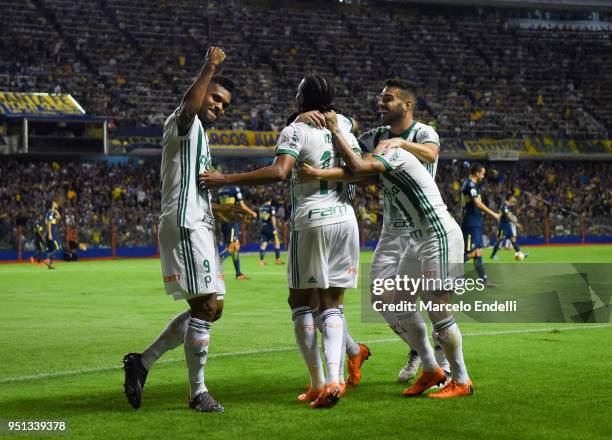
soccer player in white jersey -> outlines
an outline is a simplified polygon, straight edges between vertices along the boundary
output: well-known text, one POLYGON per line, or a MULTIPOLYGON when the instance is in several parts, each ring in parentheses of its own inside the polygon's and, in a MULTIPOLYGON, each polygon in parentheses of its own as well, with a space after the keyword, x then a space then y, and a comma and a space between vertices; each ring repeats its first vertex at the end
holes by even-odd
MULTIPOLYGON (((380 175, 385 202, 384 222, 394 221, 388 207, 394 205, 407 221, 413 243, 402 254, 397 267, 397 275, 415 280, 426 279, 432 281, 410 295, 402 295, 402 301, 416 302, 415 292, 427 303, 440 304, 450 304, 452 290, 446 286, 463 275, 463 240, 460 228, 449 213, 432 176, 415 155, 399 148, 392 148, 383 155, 369 154, 362 157, 354 152, 338 127, 337 117, 333 111, 325 114, 327 127, 332 134, 333 142, 346 162, 348 170, 355 176, 380 175)), ((437 309, 427 310, 434 329, 434 339, 439 342, 449 360, 452 377, 451 381, 439 391, 427 395, 433 398, 449 398, 473 394, 472 382, 469 378, 463 357, 461 334, 453 316, 444 308, 437 309)), ((437 363, 433 349, 428 340, 427 327, 417 307, 412 311, 396 315, 398 322, 398 331, 420 355, 424 369, 414 384, 402 393, 409 397, 422 395, 426 390, 446 380, 444 372, 437 363)), ((336 176, 340 180, 348 178, 347 169, 342 176, 336 176)))
POLYGON ((239 219, 238 210, 228 206, 213 205, 209 191, 200 188, 197 179, 198 173, 211 169, 211 158, 206 129, 222 115, 230 101, 233 84, 229 79, 213 75, 225 58, 225 53, 217 47, 209 47, 200 73, 185 94, 181 104, 167 119, 164 126, 162 143, 163 147, 161 170, 162 195, 159 237, 162 272, 166 293, 177 299, 186 299, 190 309, 172 319, 164 330, 143 353, 130 353, 124 357, 125 382, 124 387, 129 403, 136 409, 140 407, 143 389, 149 369, 160 356, 184 342, 190 389, 189 407, 200 412, 223 412, 224 408, 209 394, 204 381, 204 369, 209 349, 211 324, 221 316, 225 288, 215 235, 215 214, 226 219, 239 219))
MULTIPOLYGON (((340 309, 345 289, 356 287, 359 252, 358 227, 350 199, 348 186, 341 183, 315 182, 302 183, 297 181, 294 166, 302 162, 318 168, 338 166, 341 161, 333 146, 330 132, 326 129, 317 128, 303 123, 291 123, 282 131, 277 144, 275 161, 271 166, 246 173, 224 175, 217 173, 205 173, 201 175, 201 183, 206 187, 216 187, 226 185, 255 185, 271 183, 284 180, 291 174, 292 210, 288 265, 289 300, 297 343, 310 373, 310 386, 306 399, 312 408, 332 407, 340 398, 340 365, 343 346, 343 321, 340 309), (316 290, 318 297, 322 323, 323 345, 328 375, 324 377, 317 341, 315 323, 309 301, 316 290)), ((323 112, 331 109, 335 92, 332 80, 319 75, 312 75, 304 78, 299 85, 296 99, 299 111, 318 110, 323 112)), ((339 116, 343 123, 343 135, 356 151, 360 151, 357 141, 350 132, 350 124, 346 118, 339 116)))
MULTIPOLYGON (((416 156, 435 179, 440 147, 439 137, 434 128, 415 120, 414 113, 417 101, 417 89, 414 84, 398 79, 385 80, 385 86, 376 105, 381 118, 382 126, 364 133, 357 139, 363 152, 384 154, 392 148, 402 148, 416 156)), ((385 222, 373 259, 372 278, 395 278, 397 263, 404 249, 414 245, 409 232, 408 222, 400 211, 391 205, 385 207, 389 216, 394 221, 385 222)), ((408 354, 407 361, 398 374, 398 380, 403 383, 415 377, 421 365, 421 360, 416 350, 411 349, 408 354)), ((325 122, 324 117, 320 112, 309 112, 299 116, 297 120, 302 120, 322 127, 325 122)), ((435 343, 435 358, 450 378, 449 364, 440 345, 435 343)), ((394 312, 382 312, 381 314, 396 333, 401 336, 398 329, 398 320, 394 312)), ((308 167, 303 170, 304 175, 308 175, 308 167)), ((316 177, 317 170, 313 170, 313 177, 316 177)))

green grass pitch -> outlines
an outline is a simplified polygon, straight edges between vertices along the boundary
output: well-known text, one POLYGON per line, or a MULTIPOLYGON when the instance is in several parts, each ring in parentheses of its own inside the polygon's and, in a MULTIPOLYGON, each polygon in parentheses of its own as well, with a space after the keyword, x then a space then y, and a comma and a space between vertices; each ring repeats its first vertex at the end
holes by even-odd
MULTIPOLYGON (((610 439, 610 409, 612 405, 612 381, 609 370, 612 357, 612 326, 604 324, 463 324, 465 358, 476 390, 472 397, 445 401, 401 398, 402 385, 395 378, 406 357, 406 348, 384 324, 360 324, 358 291, 347 293, 346 312, 350 331, 357 340, 367 342, 374 354, 364 365, 362 385, 348 393, 334 409, 314 411, 294 399, 307 382, 306 371, 294 342, 287 297, 285 266, 257 266, 257 256, 242 256, 243 270, 253 278, 242 282, 226 276, 228 292, 223 319, 213 326, 206 380, 211 393, 227 408, 223 415, 198 414, 187 409, 187 379, 182 347, 170 352, 150 371, 140 411, 132 410, 122 392, 123 373, 120 367, 121 356, 130 351, 141 351, 174 314, 185 308, 185 303, 173 301, 163 293, 159 262, 154 259, 59 263, 56 272, 28 264, 0 264, 0 418, 5 426, 8 420, 67 420, 69 438, 146 439, 199 438, 203 439, 308 438, 327 436, 331 438, 498 439, 610 439)), ((541 262, 612 262, 612 246, 532 248, 525 264, 541 262)), ((512 261, 513 252, 500 251, 501 262, 512 261)), ((233 273, 230 261, 225 262, 226 275, 233 273)), ((363 260, 370 260, 371 253, 363 252, 363 260)), ((270 265, 274 256, 268 252, 267 260, 270 265)))

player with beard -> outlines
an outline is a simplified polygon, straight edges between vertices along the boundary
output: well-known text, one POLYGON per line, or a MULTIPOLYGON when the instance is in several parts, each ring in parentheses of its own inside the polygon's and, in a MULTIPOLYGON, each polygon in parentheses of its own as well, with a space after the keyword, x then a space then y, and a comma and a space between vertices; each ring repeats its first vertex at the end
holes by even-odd
MULTIPOLYGON (((414 115, 416 108, 418 90, 414 84, 400 79, 390 79, 385 81, 385 86, 382 91, 377 106, 382 125, 359 136, 358 141, 363 152, 383 155, 393 148, 401 148, 415 155, 421 162, 432 177, 436 176, 440 144, 438 135, 433 127, 415 120, 414 115)), ((393 221, 385 222, 373 259, 371 270, 371 279, 378 279, 395 278, 398 261, 404 249, 415 245, 410 236, 410 222, 393 204, 385 208, 392 216, 393 221)), ((398 381, 405 382, 415 377, 421 365, 421 359, 415 350, 409 349, 406 365, 398 373, 398 381)), ((314 178, 323 178, 331 179, 342 170, 313 170, 306 165, 301 172, 303 176, 310 174, 314 178)), ((325 119, 321 112, 310 112, 299 115, 297 120, 324 127, 325 119)), ((381 314, 396 333, 401 337, 402 333, 398 321, 403 317, 391 312, 382 312, 381 314)), ((448 378, 450 378, 450 366, 440 345, 435 344, 435 353, 438 364, 443 368, 448 378)), ((408 340, 403 340, 409 345, 408 340)))

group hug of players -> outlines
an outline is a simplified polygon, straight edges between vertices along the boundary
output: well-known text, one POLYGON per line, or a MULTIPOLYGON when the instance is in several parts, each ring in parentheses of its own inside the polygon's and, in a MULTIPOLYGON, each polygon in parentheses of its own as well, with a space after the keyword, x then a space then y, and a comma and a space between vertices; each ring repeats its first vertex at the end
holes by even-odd
MULTIPOLYGON (((166 292, 176 299, 186 299, 189 308, 175 316, 143 352, 124 355, 124 390, 130 404, 139 409, 147 376, 154 363, 167 351, 183 345, 189 380, 189 407, 200 412, 224 412, 223 406, 209 393, 205 383, 205 369, 213 324, 222 314, 226 293, 220 253, 215 238, 215 222, 230 224, 240 221, 246 210, 237 203, 214 203, 210 190, 216 188, 269 184, 288 180, 291 187, 291 223, 287 265, 290 309, 296 341, 310 379, 308 388, 296 398, 314 408, 332 408, 347 391, 347 387, 360 384, 362 363, 371 355, 368 347, 355 342, 349 333, 343 310, 344 290, 357 287, 359 260, 359 234, 353 206, 355 184, 378 184, 384 200, 383 226, 371 267, 371 279, 393 279, 397 275, 452 280, 462 277, 464 258, 474 258, 482 279, 482 210, 496 218, 500 216, 483 205, 477 187, 486 170, 476 164, 462 191, 465 197, 464 232, 449 213, 434 179, 438 162, 439 140, 435 129, 412 119, 417 99, 415 87, 400 80, 387 80, 377 105, 382 125, 355 138, 351 119, 336 113, 333 106, 335 91, 332 79, 319 75, 309 75, 300 82, 296 95, 297 112, 291 116, 277 143, 274 162, 269 166, 245 173, 223 174, 213 170, 206 129, 216 122, 229 105, 234 84, 230 80, 215 73, 226 56, 220 48, 210 47, 199 75, 186 92, 180 105, 165 122, 161 170, 162 204, 159 232, 162 275, 166 292), (347 356, 349 372, 345 381, 344 364, 347 356), (317 340, 322 337, 322 354, 317 340)), ((461 331, 447 307, 428 310, 434 344, 430 343, 426 321, 419 311, 382 312, 390 327, 407 343, 421 367, 421 373, 403 393, 406 397, 450 398, 472 395, 473 387, 463 356, 461 331)), ((442 306, 450 304, 452 290, 421 290, 411 295, 390 290, 383 293, 386 303, 428 301, 442 306)), ((221 191, 218 198, 239 196, 221 191)), ((225 236, 238 232, 231 226, 225 236)))

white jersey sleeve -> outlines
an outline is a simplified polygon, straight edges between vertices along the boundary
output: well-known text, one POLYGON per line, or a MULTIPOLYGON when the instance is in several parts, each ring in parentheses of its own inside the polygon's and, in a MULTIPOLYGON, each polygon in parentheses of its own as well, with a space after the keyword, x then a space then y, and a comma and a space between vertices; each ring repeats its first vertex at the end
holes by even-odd
POLYGON ((416 143, 424 144, 431 143, 435 144, 439 146, 440 142, 439 137, 436 131, 432 127, 428 125, 422 124, 417 130, 415 135, 415 139, 416 143))
POLYGON ((275 151, 275 155, 289 154, 297 160, 299 158, 302 147, 306 144, 307 136, 304 126, 306 124, 297 123, 293 123, 283 129, 279 137, 275 151))

